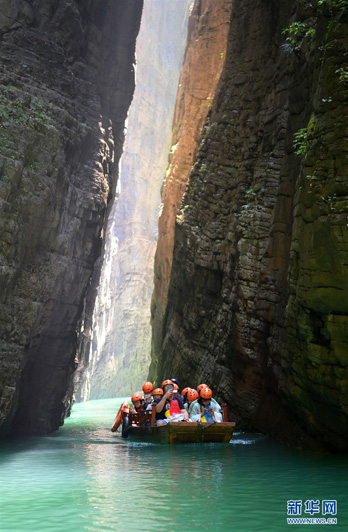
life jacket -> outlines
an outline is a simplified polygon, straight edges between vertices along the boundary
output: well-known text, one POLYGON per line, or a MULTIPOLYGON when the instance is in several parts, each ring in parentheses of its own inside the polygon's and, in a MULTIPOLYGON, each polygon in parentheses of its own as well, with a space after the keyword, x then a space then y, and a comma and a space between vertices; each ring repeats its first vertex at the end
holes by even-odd
POLYGON ((170 403, 170 415, 181 413, 181 411, 178 400, 176 399, 172 399, 170 403))
POLYGON ((176 399, 172 399, 170 402, 170 406, 169 410, 167 410, 165 414, 166 416, 167 417, 172 416, 170 415, 181 413, 181 411, 178 400, 176 399))

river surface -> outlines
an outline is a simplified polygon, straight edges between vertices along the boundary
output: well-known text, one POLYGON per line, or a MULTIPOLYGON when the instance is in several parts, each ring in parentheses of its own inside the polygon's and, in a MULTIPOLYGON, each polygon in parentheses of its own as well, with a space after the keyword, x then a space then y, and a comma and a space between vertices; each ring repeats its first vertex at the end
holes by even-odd
MULTIPOLYGON (((287 500, 302 501, 301 517, 310 518, 310 513, 304 513, 306 501, 314 501, 308 505, 318 509, 318 500, 321 513, 313 513, 312 518, 334 518, 322 513, 322 500, 337 501, 337 525, 325 525, 324 529, 348 531, 348 457, 343 455, 328 455, 291 451, 260 435, 236 433, 229 444, 190 444, 178 446, 133 443, 109 431, 122 399, 108 399, 75 404, 72 415, 59 431, 49 436, 3 441, 0 446, 0 531, 45 532, 113 531, 126 532, 174 530, 179 531, 234 531, 239 532, 296 530, 303 529, 303 525, 287 525, 287 500)), ((319 525, 310 525, 311 530, 324 527, 319 525)))

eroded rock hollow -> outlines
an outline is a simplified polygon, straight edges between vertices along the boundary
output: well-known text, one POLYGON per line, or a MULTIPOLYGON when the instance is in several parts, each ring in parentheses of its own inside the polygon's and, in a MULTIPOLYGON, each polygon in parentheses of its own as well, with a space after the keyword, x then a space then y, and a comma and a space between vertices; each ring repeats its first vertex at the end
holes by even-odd
POLYGON ((1 335, 0 382, 1 407, 0 419, 2 432, 42 434, 58 428, 70 403, 72 394, 72 376, 78 362, 76 352, 85 328, 89 326, 93 307, 98 274, 93 277, 96 260, 101 256, 103 241, 103 227, 108 207, 115 193, 118 161, 122 150, 124 123, 134 88, 134 50, 142 9, 142 0, 67 1, 43 0, 12 2, 2 0, 0 12, 1 96, 0 113, 1 239, 0 243, 1 279, 0 331, 1 335))

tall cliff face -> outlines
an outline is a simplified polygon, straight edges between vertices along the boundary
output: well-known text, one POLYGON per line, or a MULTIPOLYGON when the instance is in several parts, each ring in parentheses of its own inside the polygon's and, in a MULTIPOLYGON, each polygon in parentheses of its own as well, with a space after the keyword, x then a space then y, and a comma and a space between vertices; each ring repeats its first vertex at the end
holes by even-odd
MULTIPOLYGON (((1 95, 0 112, 1 239, 0 244, 1 279, 0 322, 1 344, 0 372, 1 418, 2 433, 46 433, 57 428, 62 422, 77 361, 76 352, 80 334, 83 330, 82 313, 94 266, 102 247, 102 229, 108 203, 115 192, 118 160, 122 148, 124 123, 134 88, 134 47, 142 10, 142 0, 118 1, 113 0, 88 2, 43 0, 16 2, 2 0, 0 12, 1 95)), ((89 305, 93 305, 93 295, 89 295, 89 305)), ((87 323, 89 309, 85 306, 87 323)))
POLYGON ((227 56, 220 86, 204 131, 186 192, 176 219, 173 264, 163 326, 158 342, 159 362, 152 375, 160 378, 175 374, 184 386, 208 381, 218 399, 225 399, 240 428, 264 431, 293 444, 341 450, 348 448, 347 340, 347 146, 346 142, 347 112, 347 7, 345 2, 266 2, 262 0, 242 0, 233 4, 227 56))
POLYGON ((150 309, 153 275, 153 260, 156 244, 158 213, 160 202, 160 189, 167 164, 170 145, 173 114, 180 70, 186 39, 190 0, 182 0, 178 2, 145 0, 140 31, 137 39, 136 52, 137 58, 136 87, 128 118, 126 139, 120 166, 120 186, 117 201, 111 211, 106 239, 105 254, 93 323, 92 341, 87 378, 76 398, 96 398, 130 394, 146 379, 150 362, 151 342, 150 309))
POLYGON ((174 117, 172 147, 169 157, 169 165, 162 188, 162 209, 158 225, 158 238, 155 258, 154 287, 151 312, 152 334, 152 358, 150 374, 155 376, 158 359, 161 355, 161 346, 163 322, 167 301, 173 254, 175 218, 188 182, 200 136, 202 127, 210 110, 225 59, 232 4, 232 0, 200 0, 193 3, 190 16, 185 54, 181 70, 174 117))

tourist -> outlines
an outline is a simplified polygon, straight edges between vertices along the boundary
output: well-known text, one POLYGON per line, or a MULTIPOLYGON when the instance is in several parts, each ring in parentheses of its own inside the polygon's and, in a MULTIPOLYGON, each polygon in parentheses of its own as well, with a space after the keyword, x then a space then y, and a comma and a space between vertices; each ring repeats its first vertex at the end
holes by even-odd
POLYGON ((174 390, 174 383, 168 379, 162 382, 163 396, 156 400, 156 426, 166 425, 169 421, 178 421, 189 420, 188 414, 184 407, 182 399, 179 395, 177 389, 174 390))
POLYGON ((144 393, 144 410, 151 410, 152 408, 153 401, 154 401, 152 393, 154 388, 152 382, 148 381, 143 384, 142 388, 144 393))
POLYGON ((200 389, 198 399, 190 410, 190 417, 191 421, 212 422, 222 422, 222 415, 220 411, 221 409, 217 402, 212 400, 212 392, 210 388, 206 387, 200 389))
POLYGON ((130 413, 134 413, 132 414, 139 413, 143 411, 144 411, 144 400, 143 396, 141 392, 137 392, 132 395, 131 400, 133 404, 133 406, 131 405, 129 409, 130 413))
POLYGON ((196 402, 197 402, 198 396, 198 392, 194 389, 189 389, 189 391, 187 393, 187 397, 188 405, 189 409, 191 409, 191 405, 196 402))
MULTIPOLYGON (((196 400, 193 400, 190 405, 189 408, 189 413, 191 414, 194 407, 197 404, 198 396, 199 393, 202 388, 209 388, 209 386, 205 384, 200 384, 197 388, 197 395, 196 400)), ((219 409, 221 410, 221 408, 214 398, 213 399, 212 397, 211 402, 216 404, 219 409)))
POLYGON ((163 397, 163 392, 162 388, 157 388, 153 390, 153 400, 155 404, 159 398, 160 399, 162 395, 163 397))
POLYGON ((187 398, 187 394, 190 389, 191 391, 191 388, 189 387, 185 387, 181 392, 181 396, 182 396, 185 409, 188 410, 189 403, 187 398))
POLYGON ((170 380, 173 384, 174 386, 174 390, 178 390, 178 397, 179 397, 183 400, 182 394, 180 393, 179 388, 178 380, 175 378, 174 379, 170 379, 170 380))

